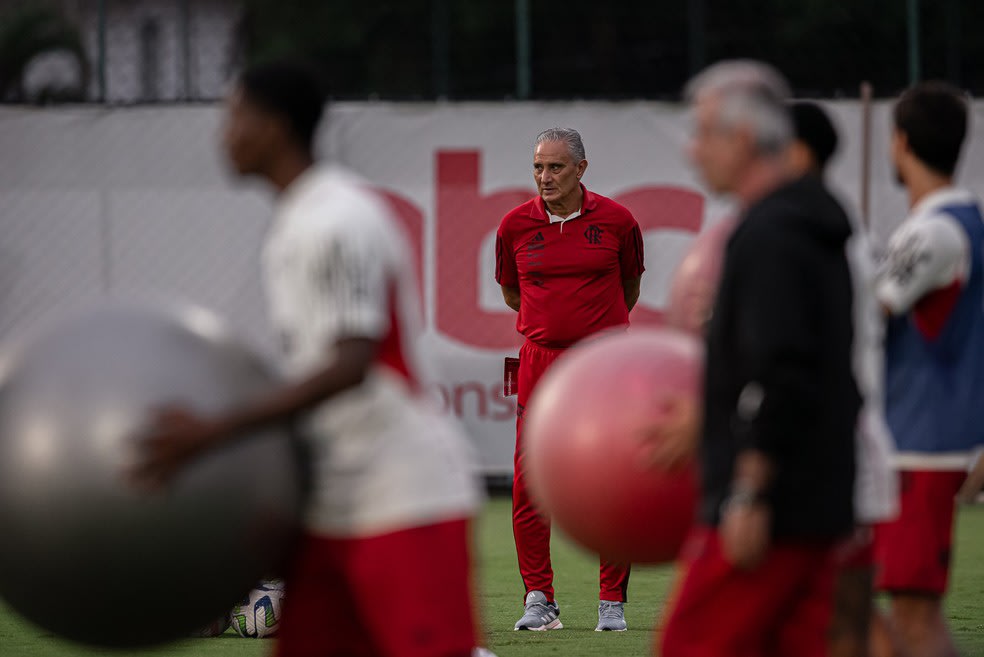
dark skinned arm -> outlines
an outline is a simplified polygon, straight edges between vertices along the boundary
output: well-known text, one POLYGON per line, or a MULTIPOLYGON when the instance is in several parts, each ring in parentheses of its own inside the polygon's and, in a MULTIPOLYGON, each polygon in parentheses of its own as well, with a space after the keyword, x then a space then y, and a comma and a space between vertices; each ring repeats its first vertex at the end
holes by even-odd
POLYGON ((378 344, 375 340, 364 338, 346 338, 338 341, 335 346, 336 357, 322 368, 304 379, 282 385, 265 396, 222 415, 211 417, 201 417, 185 409, 175 408, 160 411, 148 436, 141 441, 141 458, 131 475, 140 483, 153 488, 163 486, 188 462, 201 453, 229 440, 266 427, 289 422, 339 393, 359 385, 363 382, 376 355, 378 344))

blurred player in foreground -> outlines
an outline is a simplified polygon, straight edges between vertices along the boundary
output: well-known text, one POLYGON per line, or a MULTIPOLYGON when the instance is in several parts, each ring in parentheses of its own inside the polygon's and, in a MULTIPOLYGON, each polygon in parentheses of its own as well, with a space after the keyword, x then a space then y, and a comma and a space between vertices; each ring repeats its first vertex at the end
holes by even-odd
POLYGON ((973 451, 984 444, 984 306, 984 266, 984 223, 979 202, 971 193, 953 186, 954 174, 967 128, 967 105, 959 91, 939 82, 926 82, 910 88, 896 102, 891 153, 897 176, 908 192, 910 213, 889 240, 887 257, 877 283, 876 295, 890 317, 886 338, 886 405, 888 422, 896 443, 901 483, 901 512, 897 520, 876 527, 877 588, 891 595, 891 617, 912 657, 951 657, 957 654, 943 616, 942 597, 947 589, 955 509, 954 496, 970 497, 979 490, 980 481, 972 476, 963 486, 973 451))
MULTIPOLYGON (((580 134, 571 129, 554 128, 541 133, 534 142, 533 170, 539 196, 510 211, 502 220, 496 239, 496 277, 507 305, 518 313, 517 328, 526 338, 519 355, 517 436, 513 490, 513 526, 520 571, 525 587, 525 613, 513 627, 517 630, 547 630, 563 628, 554 594, 550 550, 550 527, 531 502, 526 484, 522 440, 523 410, 538 380, 564 350, 585 337, 608 328, 628 325, 630 312, 639 297, 641 276, 644 270, 641 230, 629 211, 612 200, 587 190, 580 180, 588 165, 580 134)), ((624 606, 627 597, 629 567, 601 559, 598 631, 625 631, 624 606)))
MULTIPOLYGON (((834 615, 831 630, 831 657, 864 657, 869 654, 869 642, 873 640, 880 646, 891 645, 893 639, 879 613, 873 616, 873 593, 874 561, 872 524, 893 519, 898 512, 898 485, 893 463, 894 449, 884 414, 884 323, 874 295, 875 267, 869 242, 862 227, 858 225, 846 247, 854 279, 855 341, 855 375, 864 399, 858 425, 855 493, 856 531, 839 549, 840 570, 835 589, 834 615)), ((838 136, 831 120, 820 105, 806 101, 796 101, 790 106, 794 129, 794 139, 789 150, 789 165, 793 176, 813 176, 822 181, 829 161, 837 150, 838 136)))
POLYGON ((298 421, 309 439, 313 489, 305 516, 306 532, 287 572, 287 597, 277 653, 284 657, 469 657, 476 642, 468 526, 479 499, 471 455, 464 438, 425 403, 418 338, 418 299, 409 249, 387 204, 361 180, 337 167, 314 167, 313 139, 325 102, 315 78, 301 67, 280 63, 252 68, 241 75, 225 106, 224 149, 238 174, 267 180, 278 193, 276 213, 262 254, 270 318, 282 340, 288 381, 270 395, 220 417, 200 417, 178 409, 164 413, 146 444, 146 458, 136 475, 160 486, 195 455, 265 425, 298 421))
POLYGON ((682 402, 671 406, 672 420, 660 438, 672 442, 691 442, 700 431, 701 499, 699 525, 683 550, 681 579, 671 601, 659 641, 663 657, 827 656, 837 545, 853 528, 855 437, 860 398, 853 371, 853 282, 846 251, 853 230, 849 219, 815 176, 790 181, 785 155, 792 137, 787 84, 775 70, 757 62, 733 61, 716 64, 693 79, 686 90, 695 116, 690 156, 711 192, 735 196, 740 206, 740 220, 727 245, 720 286, 709 325, 703 412, 682 402))

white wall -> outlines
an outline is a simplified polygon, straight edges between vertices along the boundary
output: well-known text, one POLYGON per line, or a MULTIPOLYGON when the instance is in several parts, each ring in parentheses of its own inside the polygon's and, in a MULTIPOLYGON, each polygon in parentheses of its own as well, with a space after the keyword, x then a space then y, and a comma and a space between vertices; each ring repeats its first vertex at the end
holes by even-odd
MULTIPOLYGON (((428 330, 426 339, 443 374, 434 395, 469 426, 488 472, 510 472, 513 443, 513 399, 501 398, 501 361, 520 344, 512 328, 513 315, 497 301, 488 239, 505 207, 532 194, 531 141, 542 128, 570 124, 582 131, 590 164, 584 182, 596 192, 626 200, 646 228, 647 268, 636 323, 656 322, 670 275, 697 227, 712 222, 728 209, 713 200, 700 207, 699 186, 680 155, 688 132, 685 117, 676 105, 641 103, 340 104, 332 108, 319 144, 323 153, 365 175, 383 190, 402 199, 409 215, 419 217, 428 330), (470 187, 468 162, 477 163, 475 190, 470 187)), ((218 310, 258 349, 273 355, 273 342, 265 321, 257 258, 272 202, 264 188, 235 181, 226 172, 217 148, 218 106, 177 107, 22 109, 0 108, 0 340, 26 331, 65 308, 102 296, 188 299, 218 310)), ((871 202, 873 232, 880 243, 905 213, 905 197, 892 181, 887 158, 889 106, 879 103, 874 114, 871 202)), ((859 189, 859 108, 855 102, 829 104, 845 142, 833 165, 832 182, 851 206, 856 206, 859 189)), ((974 104, 973 134, 962 165, 962 181, 984 196, 984 103, 974 104)))

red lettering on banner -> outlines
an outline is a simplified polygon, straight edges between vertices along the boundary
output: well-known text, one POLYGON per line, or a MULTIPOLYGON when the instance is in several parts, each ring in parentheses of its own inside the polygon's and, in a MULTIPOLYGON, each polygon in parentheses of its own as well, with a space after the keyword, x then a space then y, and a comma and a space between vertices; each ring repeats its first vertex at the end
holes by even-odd
POLYGON ((484 421, 513 421, 516 416, 515 398, 507 398, 503 396, 501 382, 487 384, 477 381, 462 381, 454 383, 449 386, 441 384, 435 385, 433 392, 443 411, 460 419, 470 417, 484 421))
MULTIPOLYGON (((484 238, 498 227, 502 217, 510 210, 530 199, 536 193, 531 189, 505 189, 483 196, 479 190, 481 153, 476 150, 461 151, 439 151, 435 152, 436 242, 434 246, 436 328, 442 335, 472 347, 494 350, 513 350, 523 341, 515 330, 516 315, 511 312, 491 312, 479 307, 479 275, 493 276, 493 272, 478 272, 483 255, 479 252, 484 238)), ((632 211, 643 233, 670 229, 699 233, 703 222, 704 200, 700 193, 686 188, 670 186, 644 186, 625 191, 612 198, 632 211)), ((414 203, 393 192, 380 189, 380 193, 391 203, 412 244, 418 281, 423 284, 424 226, 424 215, 414 203)), ((640 305, 633 310, 632 321, 639 324, 661 324, 663 312, 640 305)), ((444 390, 440 391, 445 406, 460 406, 466 389, 461 389, 450 395, 444 390)))
POLYGON ((377 188, 377 192, 388 202, 402 225, 407 237, 410 241, 414 259, 414 270, 416 274, 418 286, 421 290, 424 283, 423 271, 424 253, 424 220, 423 213, 416 205, 404 198, 390 191, 377 188))
POLYGON ((454 386, 453 395, 453 408, 456 416, 461 417, 465 416, 466 400, 466 395, 471 394, 475 400, 475 415, 480 418, 485 418, 488 414, 488 405, 485 387, 480 383, 476 381, 466 382, 454 386))
POLYGON ((517 412, 516 402, 515 397, 508 397, 504 396, 501 382, 496 382, 489 387, 490 399, 493 404, 499 409, 490 413, 490 418, 495 421, 511 420, 515 420, 517 412))
POLYGON ((487 311, 478 306, 480 249, 483 239, 489 232, 497 229, 502 217, 509 211, 533 197, 533 191, 513 189, 482 196, 479 191, 479 175, 480 153, 476 151, 437 151, 436 200, 437 241, 436 250, 436 329, 446 336, 474 347, 490 349, 509 349, 517 347, 522 342, 515 329, 516 315, 511 312, 500 313, 487 311))
MULTIPOLYGON (((690 189, 668 186, 646 186, 623 192, 612 199, 629 209, 639 224, 642 232, 671 229, 699 233, 703 222, 704 200, 702 195, 690 189)), ((663 312, 639 305, 632 310, 631 319, 633 323, 652 325, 662 323, 663 312)), ((652 264, 647 255, 647 268, 652 270, 652 264)), ((643 285, 647 274, 643 274, 643 285)))

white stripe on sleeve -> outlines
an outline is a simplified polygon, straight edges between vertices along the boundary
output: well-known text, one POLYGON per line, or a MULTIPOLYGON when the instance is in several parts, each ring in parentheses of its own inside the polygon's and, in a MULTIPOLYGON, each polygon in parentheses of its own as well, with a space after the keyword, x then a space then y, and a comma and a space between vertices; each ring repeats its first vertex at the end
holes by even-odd
POLYGON ((895 315, 906 313, 922 298, 933 291, 947 287, 955 282, 965 280, 970 265, 970 243, 962 227, 951 217, 937 214, 905 223, 896 232, 889 241, 887 256, 876 282, 876 293, 879 301, 895 315))

